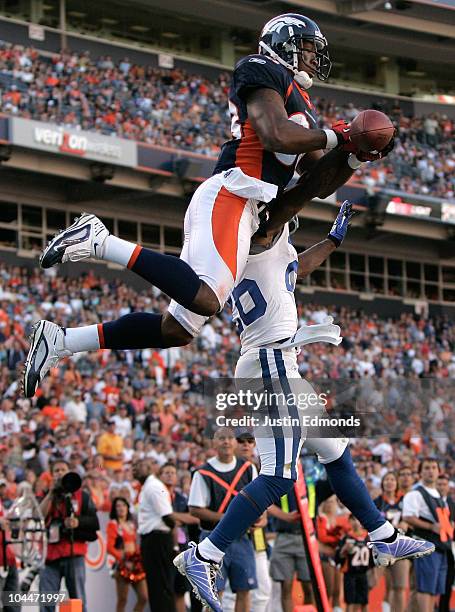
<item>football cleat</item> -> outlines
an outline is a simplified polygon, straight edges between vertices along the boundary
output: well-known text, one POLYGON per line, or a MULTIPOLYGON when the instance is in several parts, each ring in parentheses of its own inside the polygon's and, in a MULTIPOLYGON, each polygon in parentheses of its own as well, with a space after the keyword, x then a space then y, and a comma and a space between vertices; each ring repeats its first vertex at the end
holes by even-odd
POLYGON ((51 368, 56 366, 61 358, 74 354, 64 347, 64 331, 59 325, 45 320, 41 320, 34 325, 30 339, 30 347, 27 358, 24 365, 23 376, 23 391, 26 398, 32 398, 40 382, 51 368))
POLYGON ((372 550, 373 559, 376 566, 383 567, 393 565, 396 561, 404 559, 412 559, 417 558, 431 554, 435 551, 435 545, 425 540, 412 538, 403 534, 398 532, 395 541, 390 543, 388 542, 376 541, 370 542, 366 545, 372 550))
POLYGON ((49 268, 58 264, 70 261, 78 261, 90 258, 100 258, 102 247, 109 233, 109 231, 99 218, 92 214, 82 213, 71 226, 57 233, 44 250, 40 258, 40 264, 42 268, 49 268))
POLYGON ((202 604, 215 612, 222 612, 222 608, 221 603, 218 597, 218 592, 216 586, 216 578, 221 569, 221 565, 213 562, 206 562, 199 559, 196 555, 197 545, 193 542, 189 542, 189 548, 175 557, 173 561, 174 565, 183 576, 185 576, 190 583, 196 596, 202 604))

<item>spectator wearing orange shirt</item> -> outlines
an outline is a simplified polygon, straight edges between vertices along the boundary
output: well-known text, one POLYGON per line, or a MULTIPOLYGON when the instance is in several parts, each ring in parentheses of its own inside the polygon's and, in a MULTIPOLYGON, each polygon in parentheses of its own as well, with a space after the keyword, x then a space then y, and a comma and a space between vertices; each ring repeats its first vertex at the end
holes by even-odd
POLYGON ((17 90, 17 86, 12 84, 10 90, 5 93, 3 97, 5 102, 11 102, 15 107, 19 106, 21 100, 22 94, 17 90))
POLYGON ((94 470, 86 475, 85 484, 89 490, 96 508, 98 511, 109 512, 111 509, 111 500, 109 494, 109 479, 97 470, 94 470))
POLYGON ((123 467, 123 441, 122 437, 115 433, 115 427, 116 425, 114 420, 109 420, 107 424, 107 431, 102 434, 98 440, 97 446, 97 450, 104 460, 104 465, 106 469, 114 471, 123 467))
POLYGON ((16 477, 16 472, 14 468, 9 468, 6 472, 5 498, 11 501, 15 501, 17 494, 17 488, 18 488, 16 480, 17 476, 16 477))
POLYGON ((55 87, 59 84, 59 80, 55 74, 56 73, 53 73, 47 77, 45 82, 47 87, 55 87))
POLYGON ((116 385, 115 376, 110 376, 102 390, 102 394, 103 400, 106 405, 106 410, 108 414, 112 414, 115 410, 118 404, 120 395, 120 389, 116 385))
POLYGON ((163 411, 159 414, 160 426, 160 435, 164 436, 168 436, 172 428, 175 423, 175 418, 171 410, 172 404, 169 400, 165 400, 164 405, 163 411))
POLYGON ((58 405, 58 399, 55 395, 50 398, 50 403, 44 407, 42 411, 42 415, 46 417, 50 417, 50 427, 54 430, 63 422, 67 419, 64 411, 62 407, 58 405))
POLYGON ((73 361, 69 360, 67 362, 67 366, 65 370, 63 379, 66 386, 72 385, 75 387, 80 387, 82 383, 82 377, 79 371, 77 370, 76 365, 73 361))
POLYGON ((164 360, 161 354, 157 351, 153 351, 149 361, 151 374, 155 378, 158 385, 160 385, 163 383, 166 367, 164 360))

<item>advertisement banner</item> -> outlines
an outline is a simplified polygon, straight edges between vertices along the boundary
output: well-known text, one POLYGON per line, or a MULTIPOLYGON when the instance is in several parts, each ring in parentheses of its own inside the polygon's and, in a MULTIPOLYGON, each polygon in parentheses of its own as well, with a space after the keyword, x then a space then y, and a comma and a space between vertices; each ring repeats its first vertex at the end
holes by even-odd
POLYGON ((128 140, 104 135, 93 132, 71 129, 48 123, 14 117, 10 119, 10 139, 12 144, 51 153, 63 154, 104 163, 122 166, 135 167, 137 163, 137 145, 135 141, 128 140))

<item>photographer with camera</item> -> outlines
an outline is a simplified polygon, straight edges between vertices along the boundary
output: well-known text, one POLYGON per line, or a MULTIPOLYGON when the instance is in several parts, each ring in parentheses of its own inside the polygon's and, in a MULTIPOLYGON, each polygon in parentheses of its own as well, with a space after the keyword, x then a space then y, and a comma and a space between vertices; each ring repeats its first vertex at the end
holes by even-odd
MULTIPOLYGON (((69 467, 66 461, 59 459, 51 465, 51 474, 53 478, 53 485, 40 505, 45 520, 48 533, 48 545, 46 562, 40 573, 40 592, 59 592, 62 578, 64 577, 70 599, 81 599, 83 603, 83 611, 87 612, 85 589, 85 555, 87 551, 87 542, 96 540, 99 524, 96 509, 88 492, 81 489, 81 478, 77 473, 69 471, 69 467)), ((56 609, 54 605, 40 607, 40 612, 50 612, 56 609)))

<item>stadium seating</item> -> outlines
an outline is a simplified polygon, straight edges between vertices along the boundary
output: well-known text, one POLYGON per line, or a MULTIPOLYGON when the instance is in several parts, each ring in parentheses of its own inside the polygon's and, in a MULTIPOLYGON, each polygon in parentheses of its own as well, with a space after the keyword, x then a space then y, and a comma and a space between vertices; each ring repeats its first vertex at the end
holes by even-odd
MULTIPOLYGON (((79 127, 168 147, 179 148, 215 157, 222 143, 230 137, 226 96, 230 75, 223 73, 211 80, 178 69, 168 70, 140 66, 124 60, 115 64, 109 56, 92 59, 88 53, 67 53, 50 58, 39 55, 36 50, 0 42, 0 86, 3 91, 0 102, 0 112, 61 124, 67 127, 79 127)), ((453 121, 443 114, 432 114, 426 117, 407 117, 397 103, 382 107, 394 120, 398 133, 396 149, 382 164, 359 169, 355 177, 369 188, 378 187, 398 188, 409 193, 429 194, 450 199, 455 193, 454 129, 453 121)), ((340 118, 351 120, 361 108, 351 103, 340 107, 333 101, 315 97, 313 101, 319 111, 321 128, 340 118)), ((371 106, 378 107, 378 102, 372 99, 371 106)))

